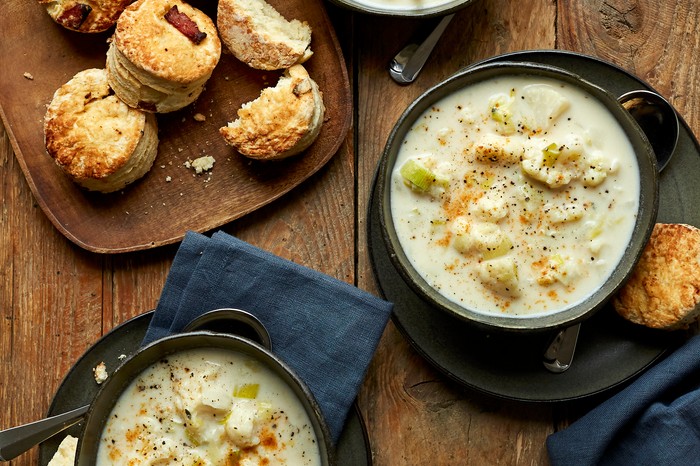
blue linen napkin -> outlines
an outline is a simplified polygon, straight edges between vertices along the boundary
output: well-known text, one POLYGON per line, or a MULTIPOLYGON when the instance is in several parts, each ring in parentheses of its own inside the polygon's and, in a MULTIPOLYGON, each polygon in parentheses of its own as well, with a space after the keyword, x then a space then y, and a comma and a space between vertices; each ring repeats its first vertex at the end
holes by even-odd
POLYGON ((181 331, 192 319, 205 312, 220 308, 238 308, 254 314, 266 327, 271 337, 274 353, 295 371, 315 396, 327 423, 333 440, 337 441, 342 431, 347 414, 354 401, 367 369, 393 308, 392 304, 337 279, 278 257, 222 232, 216 232, 211 238, 189 231, 182 242, 174 260, 157 307, 142 344, 181 331))
POLYGON ((547 440, 548 452, 552 466, 591 465, 637 466, 642 465, 670 465, 679 466, 700 464, 698 449, 700 445, 700 334, 689 339, 680 347, 625 388, 564 429, 549 436, 547 440))

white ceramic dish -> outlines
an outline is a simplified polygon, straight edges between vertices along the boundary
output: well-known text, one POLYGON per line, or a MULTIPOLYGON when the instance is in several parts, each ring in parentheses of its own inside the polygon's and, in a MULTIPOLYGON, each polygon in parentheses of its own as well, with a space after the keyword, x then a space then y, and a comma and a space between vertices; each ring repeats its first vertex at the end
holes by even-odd
POLYGON ((343 7, 356 11, 369 14, 376 15, 400 17, 427 17, 443 15, 452 13, 471 4, 474 0, 331 0, 331 2, 343 7))

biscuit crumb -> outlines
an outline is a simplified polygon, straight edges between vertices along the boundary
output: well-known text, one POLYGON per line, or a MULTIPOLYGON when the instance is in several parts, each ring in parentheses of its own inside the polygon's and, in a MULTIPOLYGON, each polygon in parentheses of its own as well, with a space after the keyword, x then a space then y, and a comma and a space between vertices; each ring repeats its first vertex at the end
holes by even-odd
POLYGON ((26 72, 23 74, 24 78, 25 78, 29 80, 33 80, 34 78, 32 74, 28 72, 26 72))
POLYGON ((106 366, 104 362, 100 362, 93 370, 94 377, 97 384, 101 384, 108 378, 108 374, 106 368, 106 366))
POLYGON ((190 168, 194 170, 196 174, 200 174, 208 171, 212 169, 215 162, 215 159, 211 156, 203 156, 193 160, 187 160, 184 164, 185 168, 190 168))
POLYGON ((206 120, 206 116, 201 113, 198 113, 194 114, 193 118, 195 121, 202 122, 206 120))
POLYGON ((122 361, 126 359, 127 357, 127 355, 125 354, 121 354, 118 356, 118 360, 122 361))
POLYGON ((170 182, 172 181, 172 177, 170 176, 166 176, 165 180, 166 182, 170 182))

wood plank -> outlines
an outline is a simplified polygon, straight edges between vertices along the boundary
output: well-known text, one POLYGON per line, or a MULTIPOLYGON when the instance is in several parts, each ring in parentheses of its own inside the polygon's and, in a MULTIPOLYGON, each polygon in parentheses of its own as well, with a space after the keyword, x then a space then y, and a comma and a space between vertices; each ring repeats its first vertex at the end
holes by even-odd
POLYGON ((565 1, 566 7, 559 8, 558 23, 558 44, 560 48, 579 51, 614 63, 648 82, 671 102, 696 133, 700 125, 700 107, 696 105, 697 90, 700 86, 700 65, 697 60, 691 58, 700 47, 700 3, 677 0, 662 2, 640 2, 632 0, 593 1, 583 0, 565 1))
MULTIPOLYGON (((10 147, 7 134, 3 128, 0 146, 0 158, 3 168, 3 233, 0 240, 3 262, 3 324, 0 348, 3 358, 0 368, 0 404, 10 412, 0 418, 0 429, 40 419, 46 413, 51 397, 65 374, 75 361, 101 333, 102 261, 97 257, 89 254, 73 245, 54 228, 40 209, 32 195, 10 147)), ((20 457, 23 464, 36 464, 36 449, 20 457)))
MULTIPOLYGON (((544 440, 554 427, 550 407, 537 407, 491 399, 453 384, 427 364, 410 346, 391 323, 384 335, 363 387, 360 402, 368 427, 376 466, 428 464, 524 464, 542 465, 547 462, 544 440)), ((486 0, 476 2, 457 14, 416 82, 408 86, 400 86, 391 81, 386 69, 389 60, 406 42, 420 25, 416 20, 389 20, 385 18, 364 18, 357 22, 358 52, 358 217, 358 274, 360 287, 376 290, 368 256, 365 213, 374 170, 391 128, 407 105, 425 90, 470 63, 495 55, 517 50, 554 47, 556 9, 553 3, 532 0, 517 2, 486 0)))

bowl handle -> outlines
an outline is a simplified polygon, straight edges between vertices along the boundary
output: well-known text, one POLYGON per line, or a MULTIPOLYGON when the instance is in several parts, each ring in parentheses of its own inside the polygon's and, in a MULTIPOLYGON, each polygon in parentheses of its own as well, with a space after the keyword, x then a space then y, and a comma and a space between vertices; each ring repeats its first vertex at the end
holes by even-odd
POLYGON ((223 308, 206 312, 191 321, 182 331, 189 332, 199 330, 204 330, 235 335, 248 339, 260 344, 270 351, 272 348, 272 343, 270 335, 266 328, 259 319, 250 313, 239 309, 227 308, 223 308))

